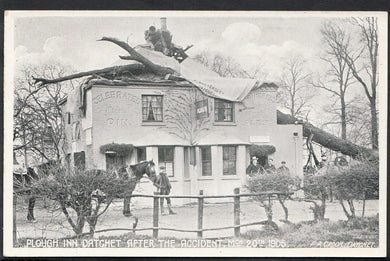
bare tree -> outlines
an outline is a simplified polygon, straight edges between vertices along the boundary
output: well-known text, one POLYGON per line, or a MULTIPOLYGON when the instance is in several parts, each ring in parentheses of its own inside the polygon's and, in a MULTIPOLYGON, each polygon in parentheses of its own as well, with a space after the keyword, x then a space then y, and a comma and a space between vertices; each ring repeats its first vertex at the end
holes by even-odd
POLYGON ((280 79, 280 89, 278 94, 280 102, 284 105, 283 106, 289 110, 291 116, 295 117, 299 116, 303 116, 306 112, 306 108, 310 100, 314 95, 310 94, 307 85, 310 78, 310 74, 305 67, 305 62, 303 58, 299 56, 292 56, 284 61, 282 75, 280 79))
POLYGON ((321 57, 321 60, 325 61, 330 68, 323 77, 325 79, 325 83, 320 77, 314 82, 313 80, 312 85, 315 87, 323 89, 332 94, 336 99, 335 103, 339 103, 339 107, 335 108, 333 104, 330 109, 334 108, 333 113, 340 119, 332 122, 337 124, 341 124, 341 139, 347 139, 347 109, 346 92, 348 87, 354 83, 351 70, 343 58, 344 48, 349 49, 350 41, 350 36, 345 32, 347 31, 331 22, 328 22, 323 24, 321 31, 323 37, 323 41, 326 46, 325 55, 321 57), (336 43, 342 43, 340 45, 336 43))
POLYGON ((19 71, 20 75, 16 80, 14 95, 14 151, 20 154, 21 151, 25 158, 25 163, 28 167, 28 155, 33 158, 38 159, 51 160, 49 159, 58 160, 62 153, 62 149, 64 134, 60 102, 65 96, 67 92, 72 86, 72 82, 65 84, 56 83, 58 84, 37 86, 33 81, 33 77, 49 77, 51 78, 60 77, 70 71, 70 69, 60 64, 50 64, 52 65, 31 66, 25 66, 19 71))
POLYGON ((343 49, 343 57, 351 71, 352 74, 356 80, 360 83, 370 104, 371 124, 371 144, 373 149, 378 149, 378 129, 377 106, 376 102, 377 97, 378 75, 378 49, 379 45, 378 38, 378 29, 377 18, 373 17, 367 17, 365 18, 352 18, 348 20, 354 27, 358 29, 359 34, 359 42, 356 50, 349 48, 342 42, 337 41, 335 42, 342 51, 343 49))
POLYGON ((370 117, 370 105, 363 95, 358 95, 354 97, 354 98, 347 107, 347 115, 348 131, 347 135, 349 140, 354 143, 362 146, 369 147, 370 145, 370 139, 371 133, 370 124, 367 124, 367 121, 370 117))

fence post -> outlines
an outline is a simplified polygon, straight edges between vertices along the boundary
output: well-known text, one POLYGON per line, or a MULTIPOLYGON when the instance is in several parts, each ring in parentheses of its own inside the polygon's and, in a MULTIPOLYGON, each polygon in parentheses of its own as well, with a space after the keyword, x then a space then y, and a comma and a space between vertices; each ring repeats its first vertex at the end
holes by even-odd
POLYGON ((17 233, 16 229, 17 231, 16 220, 16 216, 17 212, 16 211, 17 201, 17 197, 14 192, 13 195, 13 246, 17 245, 18 241, 17 243, 17 233))
MULTIPOLYGON (((159 211, 159 197, 154 196, 153 199, 153 238, 156 239, 158 238, 158 229, 159 211)), ((153 194, 157 195, 160 194, 156 192, 153 194)))
MULTIPOLYGON (((240 195, 240 190, 239 188, 235 188, 233 193, 239 196, 234 196, 234 225, 240 225, 240 198, 239 193, 240 195)), ((235 237, 239 237, 240 235, 240 227, 235 227, 234 230, 235 237)))
MULTIPOLYGON (((199 197, 198 200, 198 230, 204 229, 203 228, 203 205, 204 201, 203 197, 199 197)), ((197 236, 201 238, 203 235, 203 231, 198 231, 197 234, 197 236)), ((203 196, 203 190, 200 190, 199 195, 203 196)))

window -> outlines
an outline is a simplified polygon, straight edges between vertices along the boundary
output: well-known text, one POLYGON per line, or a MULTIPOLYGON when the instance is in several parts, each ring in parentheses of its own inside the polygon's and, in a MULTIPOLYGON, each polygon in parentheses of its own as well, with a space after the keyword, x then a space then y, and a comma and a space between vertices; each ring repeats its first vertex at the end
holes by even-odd
POLYGON ((184 147, 184 178, 190 178, 189 167, 190 161, 189 163, 190 152, 189 154, 190 148, 191 147, 184 147))
POLYGON ((159 167, 163 166, 166 168, 167 176, 174 176, 174 147, 159 147, 158 150, 158 155, 159 167))
POLYGON ((202 170, 202 176, 210 176, 212 175, 211 158, 211 147, 209 146, 207 147, 201 147, 201 152, 202 170))
POLYGON ((71 153, 67 153, 69 154, 66 154, 65 159, 66 167, 69 169, 71 165, 70 166, 71 162, 71 153))
POLYGON ((106 169, 107 171, 115 169, 117 170, 127 164, 125 162, 125 157, 121 157, 116 155, 117 154, 106 154, 106 169))
POLYGON ((74 153, 74 162, 75 168, 79 169, 80 170, 85 170, 85 152, 83 151, 79 152, 74 153))
POLYGON ((137 149, 137 158, 138 162, 145 161, 146 159, 146 147, 140 147, 138 148, 137 149))
POLYGON ((220 122, 232 122, 233 120, 233 115, 234 107, 233 102, 226 101, 217 99, 215 99, 215 121, 220 122))
POLYGON ((70 112, 66 112, 67 122, 69 124, 71 124, 71 113, 70 112))
POLYGON ((148 122, 159 122, 163 121, 163 96, 161 95, 142 95, 142 120, 148 122))
POLYGON ((236 173, 236 147, 234 146, 224 146, 223 149, 223 174, 226 175, 235 175, 236 173))

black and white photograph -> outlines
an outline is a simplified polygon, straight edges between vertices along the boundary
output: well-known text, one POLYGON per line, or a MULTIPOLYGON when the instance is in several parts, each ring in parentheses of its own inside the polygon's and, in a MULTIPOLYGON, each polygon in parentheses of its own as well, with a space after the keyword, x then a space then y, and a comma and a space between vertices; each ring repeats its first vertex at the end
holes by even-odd
POLYGON ((5 11, 4 106, 4 255, 9 257, 26 256, 237 256, 344 256, 378 257, 386 255, 387 118, 387 12, 327 12, 139 11, 5 11))

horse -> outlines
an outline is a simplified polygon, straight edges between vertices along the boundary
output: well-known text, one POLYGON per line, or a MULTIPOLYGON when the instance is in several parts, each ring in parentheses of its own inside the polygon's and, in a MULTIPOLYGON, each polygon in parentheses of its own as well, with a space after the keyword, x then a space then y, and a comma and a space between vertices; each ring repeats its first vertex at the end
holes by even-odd
POLYGON ((146 174, 155 185, 156 179, 155 163, 151 160, 149 161, 143 161, 134 165, 131 165, 127 168, 121 170, 123 171, 119 174, 128 181, 130 181, 130 186, 125 194, 124 199, 123 215, 127 217, 132 216, 130 209, 131 196, 136 186, 140 181, 142 177, 146 174))
POLYGON ((33 181, 38 179, 39 177, 32 167, 28 167, 26 173, 21 173, 13 172, 13 184, 14 192, 21 194, 28 195, 30 195, 29 198, 27 220, 30 221, 35 221, 34 213, 33 212, 35 204, 36 198, 35 196, 31 196, 31 187, 30 187, 33 181))
POLYGON ((31 186, 33 182, 39 180, 41 174, 47 175, 50 169, 57 165, 57 161, 51 160, 47 162, 39 165, 33 168, 32 167, 28 167, 26 172, 13 172, 13 184, 14 192, 24 195, 28 195, 29 197, 27 220, 32 222, 36 221, 34 214, 34 208, 36 200, 36 196, 31 194, 31 186), (37 172, 33 169, 36 168, 37 172))

